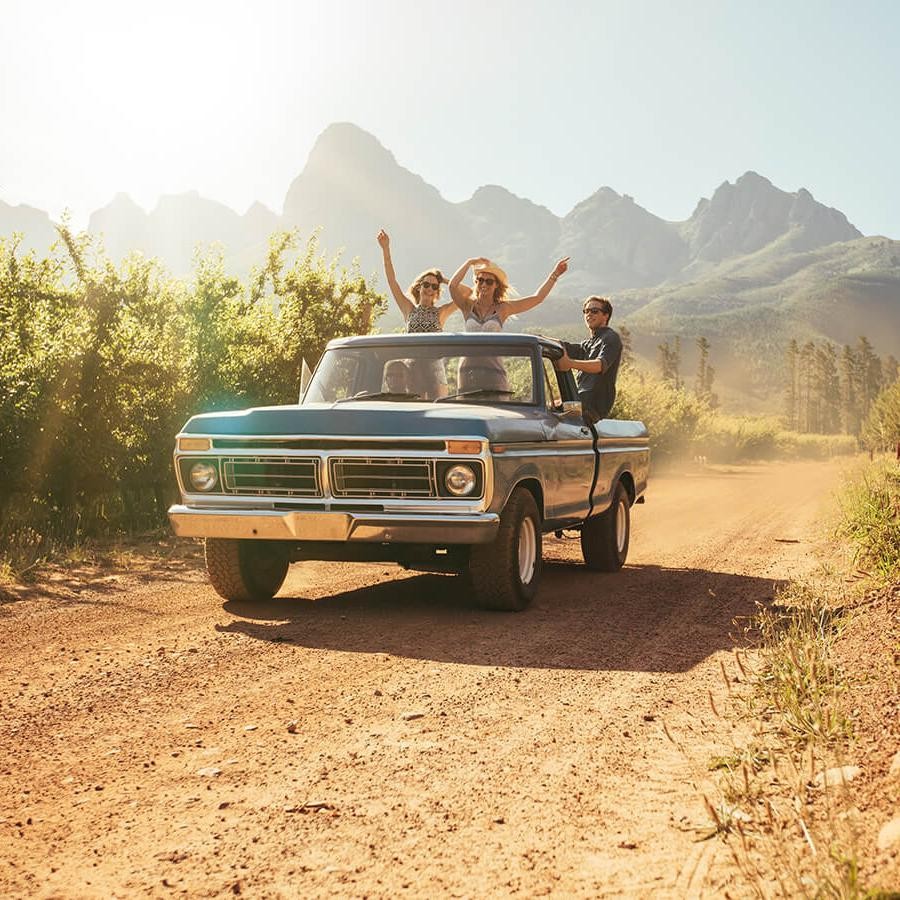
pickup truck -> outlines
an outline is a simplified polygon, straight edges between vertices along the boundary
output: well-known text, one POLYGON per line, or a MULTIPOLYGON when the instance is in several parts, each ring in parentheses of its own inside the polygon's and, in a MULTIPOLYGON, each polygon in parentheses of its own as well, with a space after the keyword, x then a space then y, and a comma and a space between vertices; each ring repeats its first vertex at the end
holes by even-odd
POLYGON ((488 609, 523 610, 536 595, 542 571, 542 535, 578 530, 584 561, 591 570, 616 571, 624 565, 629 547, 631 506, 644 501, 649 465, 648 432, 640 421, 602 420, 593 429, 584 424, 572 372, 558 372, 552 363, 562 352, 559 342, 533 334, 377 334, 331 341, 296 404, 203 414, 191 417, 177 436, 174 461, 182 502, 169 508, 169 517, 176 535, 205 539, 206 566, 212 586, 225 600, 267 601, 280 589, 291 563, 304 560, 389 561, 414 570, 459 572, 478 606, 488 609))

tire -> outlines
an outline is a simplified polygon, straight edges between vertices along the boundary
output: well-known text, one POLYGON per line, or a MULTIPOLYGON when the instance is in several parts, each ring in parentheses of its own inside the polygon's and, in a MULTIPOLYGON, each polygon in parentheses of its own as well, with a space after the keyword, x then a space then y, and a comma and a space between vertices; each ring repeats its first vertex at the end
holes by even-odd
POLYGON ((611 506, 604 513, 586 520, 581 529, 581 544, 584 561, 590 570, 612 572, 620 570, 626 561, 630 538, 630 498, 624 486, 620 482, 616 485, 611 506))
POLYGON ((536 595, 542 570, 542 536, 540 515, 532 494, 523 487, 516 487, 502 513, 497 537, 489 544, 474 545, 471 549, 468 570, 476 605, 483 609, 502 611, 520 611, 525 609, 536 595))
POLYGON ((225 600, 248 602, 258 602, 272 599, 283 583, 289 567, 289 560, 283 546, 276 541, 224 539, 207 538, 205 542, 205 557, 208 576, 215 591, 225 600))

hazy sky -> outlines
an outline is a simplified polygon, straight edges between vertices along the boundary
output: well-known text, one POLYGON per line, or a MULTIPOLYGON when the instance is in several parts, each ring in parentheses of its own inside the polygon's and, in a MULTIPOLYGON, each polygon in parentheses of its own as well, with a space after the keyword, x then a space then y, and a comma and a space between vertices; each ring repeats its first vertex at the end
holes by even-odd
POLYGON ((561 214, 606 184, 667 219, 687 219, 698 199, 753 168, 787 191, 806 186, 820 202, 840 208, 861 231, 900 238, 900 2, 716 0, 586 2, 381 0, 161 2, 0 0, 3 41, 0 64, 0 199, 58 212, 69 206, 78 225, 121 190, 150 210, 161 194, 195 189, 242 212, 257 199, 279 212, 291 180, 301 171, 316 137, 332 121, 351 121, 373 133, 405 167, 419 174, 454 202, 465 199, 481 184, 498 183, 561 214))

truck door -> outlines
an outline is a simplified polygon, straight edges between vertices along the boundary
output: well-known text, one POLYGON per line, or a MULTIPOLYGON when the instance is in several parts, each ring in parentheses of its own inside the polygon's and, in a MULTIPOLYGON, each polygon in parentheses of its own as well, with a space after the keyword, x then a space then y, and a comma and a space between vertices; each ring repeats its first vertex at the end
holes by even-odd
POLYGON ((546 414, 544 427, 548 450, 543 468, 545 496, 545 516, 550 527, 561 527, 581 521, 589 514, 591 489, 595 472, 595 454, 592 434, 581 418, 580 406, 574 405, 574 383, 567 373, 558 373, 547 356, 542 356, 542 363, 546 414))

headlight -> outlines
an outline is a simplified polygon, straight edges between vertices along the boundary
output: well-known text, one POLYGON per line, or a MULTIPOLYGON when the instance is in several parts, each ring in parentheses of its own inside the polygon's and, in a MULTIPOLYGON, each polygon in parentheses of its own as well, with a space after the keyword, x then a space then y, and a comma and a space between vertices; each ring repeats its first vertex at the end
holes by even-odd
POLYGON ((461 497, 469 495, 474 491, 477 482, 475 474, 473 470, 470 466, 462 464, 457 464, 447 470, 444 477, 444 482, 447 489, 452 495, 461 497))
POLYGON ((197 462, 190 468, 190 480, 191 484, 196 490, 203 491, 211 491, 216 487, 218 480, 218 475, 216 466, 206 462, 197 462))

